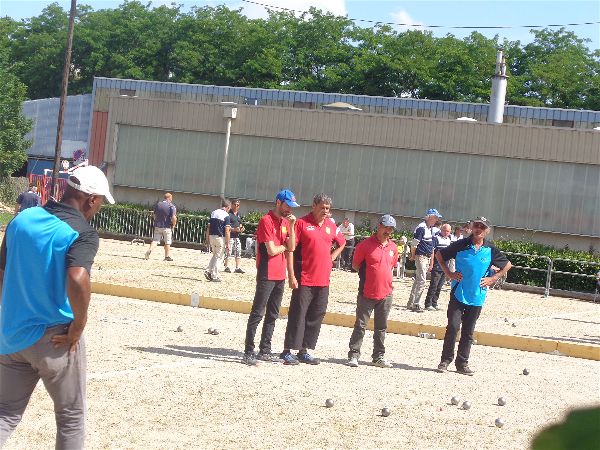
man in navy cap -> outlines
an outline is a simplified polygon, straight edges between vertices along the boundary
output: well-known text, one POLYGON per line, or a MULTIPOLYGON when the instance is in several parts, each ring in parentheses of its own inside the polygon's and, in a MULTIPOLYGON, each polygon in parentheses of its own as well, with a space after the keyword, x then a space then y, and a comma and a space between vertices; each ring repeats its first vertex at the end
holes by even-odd
MULTIPOLYGON (((249 365, 257 365, 257 360, 268 361, 276 361, 280 359, 271 353, 271 342, 283 295, 287 262, 296 245, 295 230, 296 217, 292 213, 291 208, 298 207, 294 194, 290 190, 284 189, 277 194, 275 200, 275 207, 259 220, 256 235, 256 255, 257 281, 255 294, 247 326, 243 362, 249 365), (258 326, 265 315, 258 355, 254 351, 254 340, 258 326)), ((298 287, 292 274, 290 274, 290 285, 292 289, 298 287)))
POLYGON ((415 261, 416 268, 414 281, 407 305, 407 308, 415 312, 425 312, 420 303, 420 299, 426 283, 426 275, 433 261, 434 244, 433 239, 436 234, 439 230, 434 226, 442 216, 437 209, 432 209, 427 210, 424 220, 415 228, 411 247, 410 260, 415 261))
POLYGON ((387 214, 380 219, 376 233, 361 242, 356 246, 351 267, 358 272, 360 281, 357 298, 356 319, 350 340, 347 366, 357 367, 360 355, 360 351, 366 328, 372 312, 374 311, 374 323, 372 363, 376 367, 388 368, 393 366, 384 358, 385 352, 384 342, 388 318, 393 299, 392 271, 396 264, 398 257, 397 245, 390 238, 396 226, 396 221, 391 215, 387 214))
POLYGON ((436 253, 436 258, 445 275, 452 280, 450 299, 447 312, 448 322, 445 335, 441 361, 437 367, 438 372, 445 372, 454 358, 454 348, 457 334, 460 328, 461 332, 455 364, 457 373, 471 376, 475 373, 469 368, 468 363, 475 325, 480 314, 488 291, 488 287, 492 285, 504 276, 512 266, 504 254, 484 238, 491 232, 491 224, 484 216, 472 220, 472 231, 470 236, 454 242, 436 253), (451 272, 448 267, 446 261, 455 258, 456 272, 451 272), (492 265, 501 269, 490 276, 490 269, 492 265))

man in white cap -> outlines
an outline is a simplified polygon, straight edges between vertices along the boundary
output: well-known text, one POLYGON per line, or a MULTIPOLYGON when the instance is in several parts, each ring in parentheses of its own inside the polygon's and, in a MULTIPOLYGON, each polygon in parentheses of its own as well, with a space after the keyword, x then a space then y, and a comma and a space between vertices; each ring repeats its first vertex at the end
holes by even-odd
POLYGON ((415 228, 413 238, 411 242, 411 251, 409 259, 415 262, 416 268, 414 281, 407 305, 407 308, 415 312, 425 312, 420 303, 420 299, 426 284, 426 275, 433 262, 434 245, 433 238, 439 230, 434 226, 438 220, 442 217, 437 209, 431 208, 426 213, 424 220, 415 228))
POLYGON ((97 231, 89 225, 89 220, 99 211, 104 200, 114 203, 106 177, 98 167, 87 166, 76 169, 70 177, 61 202, 48 201, 44 207, 30 208, 17 215, 8 225, 0 251, 0 448, 5 443, 20 421, 31 395, 40 378, 54 403, 54 409, 57 426, 56 448, 80 449, 84 447, 86 364, 85 346, 83 336, 91 294, 90 270, 98 249, 99 239, 97 231))
POLYGON ((398 252, 396 244, 390 238, 396 226, 396 221, 391 215, 387 214, 380 219, 376 233, 358 244, 353 255, 352 268, 358 272, 360 281, 357 298, 356 319, 350 340, 347 366, 357 367, 360 355, 360 351, 366 328, 372 312, 374 311, 374 323, 372 364, 377 367, 388 368, 393 366, 384 358, 385 352, 384 344, 388 318, 393 299, 392 272, 398 258, 398 252))

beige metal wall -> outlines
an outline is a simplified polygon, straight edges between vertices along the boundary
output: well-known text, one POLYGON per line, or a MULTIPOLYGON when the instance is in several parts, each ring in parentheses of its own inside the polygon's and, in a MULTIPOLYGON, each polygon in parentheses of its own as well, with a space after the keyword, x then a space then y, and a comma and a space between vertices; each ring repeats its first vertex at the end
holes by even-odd
MULTIPOLYGON (((309 110, 239 105, 237 118, 232 124, 232 135, 242 135, 383 147, 471 154, 513 158, 600 165, 600 133, 592 130, 587 130, 457 121, 345 112, 309 110)), ((121 97, 112 97, 109 106, 109 137, 106 144, 114 147, 114 124, 120 123, 163 128, 213 132, 224 132, 223 105, 211 103, 200 103, 121 97)), ((111 153, 106 151, 107 159, 111 153)))

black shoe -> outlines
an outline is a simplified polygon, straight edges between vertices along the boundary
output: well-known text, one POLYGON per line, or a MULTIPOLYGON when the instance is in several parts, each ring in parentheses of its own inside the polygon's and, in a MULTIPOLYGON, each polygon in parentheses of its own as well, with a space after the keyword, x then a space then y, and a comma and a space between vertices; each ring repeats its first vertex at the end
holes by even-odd
POLYGON ((206 271, 204 273, 205 278, 209 281, 212 281, 212 274, 211 276, 210 272, 206 271))
POLYGON ((173 259, 169 256, 168 256, 164 258, 164 261, 173 261, 173 259))
POLYGON ((225 273, 231 273, 231 269, 228 267, 227 266, 224 270, 225 273))
POLYGON ((411 309, 409 309, 413 312, 422 313, 424 312, 424 309, 419 305, 413 305, 411 309))
POLYGON ((246 352, 248 353, 244 353, 243 360, 242 360, 244 364, 252 366, 256 366, 258 364, 256 356, 253 352, 246 352))
POLYGON ((243 274, 246 272, 244 271, 240 268, 236 268, 234 272, 234 273, 243 274))
POLYGON ((471 370, 467 364, 463 364, 465 365, 457 365, 456 368, 456 372, 461 374, 469 376, 473 376, 474 375, 474 371, 471 370))
POLYGON ((442 373, 446 372, 448 368, 449 362, 445 361, 441 361, 436 370, 437 372, 442 373))
POLYGON ((260 352, 256 355, 256 359, 267 362, 280 362, 281 360, 278 356, 271 353, 266 353, 260 352))

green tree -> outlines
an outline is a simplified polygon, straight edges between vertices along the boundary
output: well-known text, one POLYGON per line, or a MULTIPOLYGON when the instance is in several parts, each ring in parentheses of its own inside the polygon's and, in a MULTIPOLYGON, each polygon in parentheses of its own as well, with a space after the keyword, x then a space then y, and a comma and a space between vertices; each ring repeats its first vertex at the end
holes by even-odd
POLYGON ((25 98, 26 90, 26 86, 21 83, 18 78, 7 70, 5 58, 0 54, 0 178, 11 176, 16 171, 21 168, 27 159, 26 149, 31 145, 31 141, 26 140, 25 136, 31 129, 31 121, 25 118, 22 109, 22 104, 25 98))

